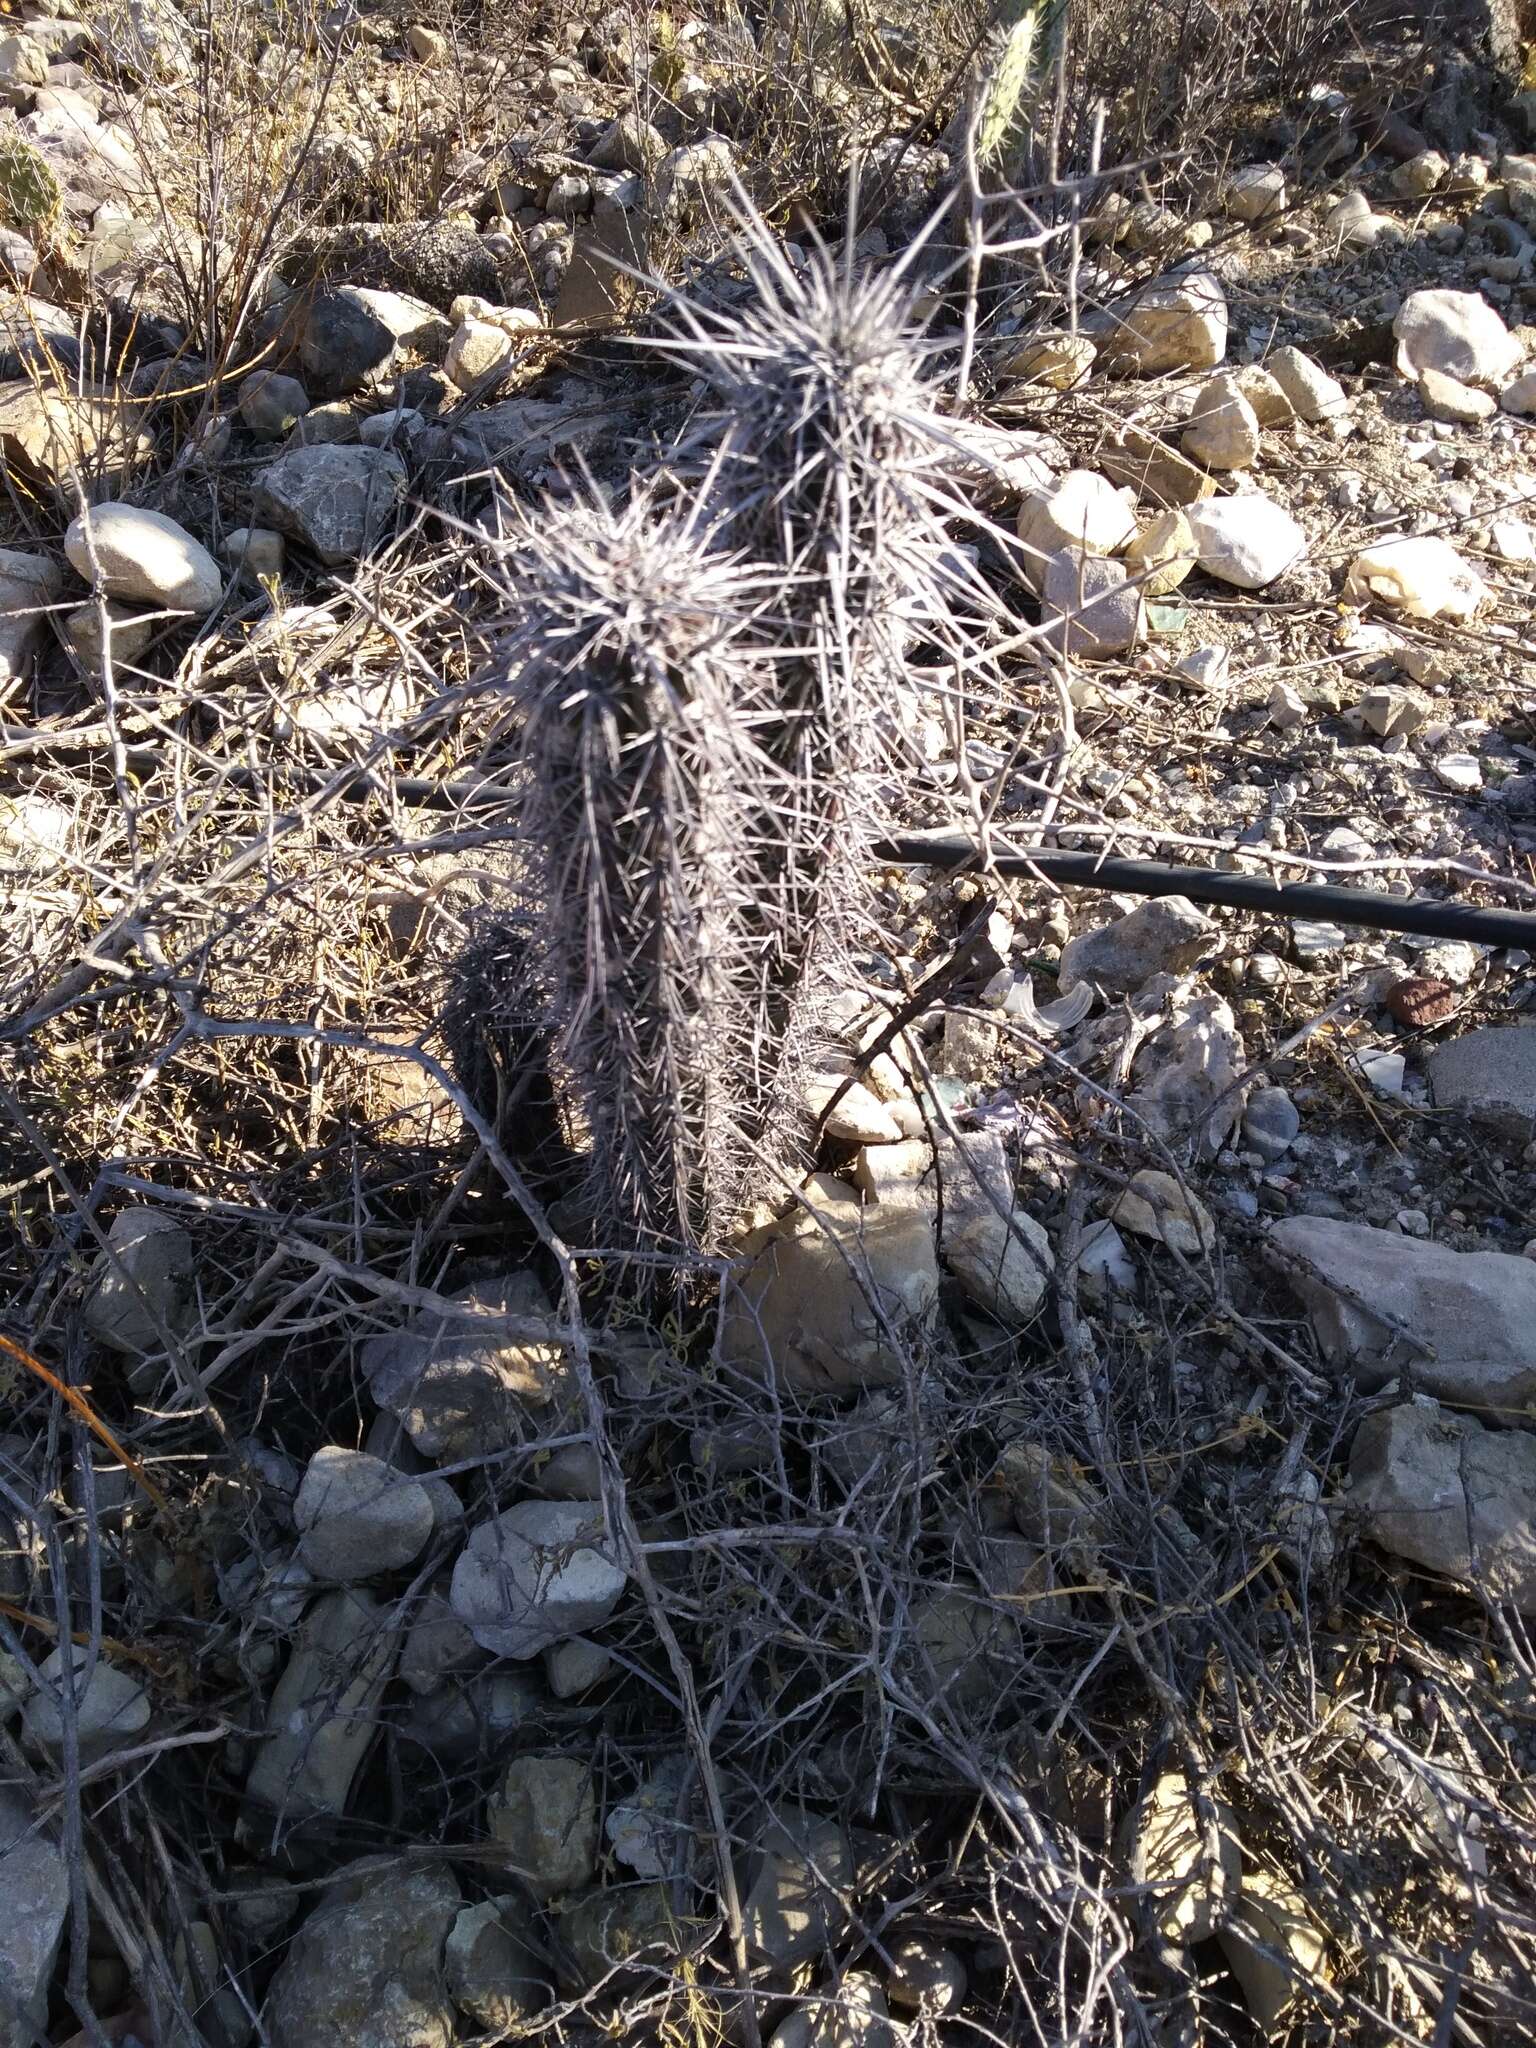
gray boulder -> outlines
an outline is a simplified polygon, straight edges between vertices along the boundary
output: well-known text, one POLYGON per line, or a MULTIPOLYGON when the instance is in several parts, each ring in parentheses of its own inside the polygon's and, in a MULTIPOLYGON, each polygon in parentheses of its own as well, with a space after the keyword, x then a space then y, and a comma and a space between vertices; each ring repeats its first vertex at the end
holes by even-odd
POLYGON ((349 285, 316 294, 302 309, 298 352, 308 393, 324 399, 351 396, 394 367, 402 350, 439 360, 452 333, 452 325, 428 303, 399 293, 349 285))
POLYGON ((1013 1175, 1002 1140, 995 1132, 968 1135, 962 1146, 941 1137, 937 1151, 936 1184, 942 1195, 941 1255, 969 1297, 1001 1320, 1017 1327, 1029 1322, 1039 1310, 1054 1269, 1054 1249, 1041 1224, 1015 1204, 1013 1175))
POLYGON ((202 617, 214 610, 223 595, 224 577, 210 553, 175 521, 150 509, 124 504, 105 504, 84 512, 73 521, 65 535, 65 554, 78 575, 108 596, 202 617))
POLYGON ((94 1263, 83 1312, 87 1330, 97 1341, 132 1359, 163 1350, 162 1326, 175 1338, 189 1330, 194 1312, 195 1262, 191 1235, 165 1211, 137 1207, 121 1211, 107 1231, 111 1253, 102 1252, 94 1263))
POLYGON ((294 1522, 300 1533, 299 1554, 316 1577, 350 1583, 403 1567, 417 1557, 431 1536, 434 1521, 432 1501, 425 1487, 374 1456, 337 1446, 324 1446, 313 1455, 294 1503, 294 1522))
POLYGON ((401 1328, 367 1340, 361 1360, 374 1400, 400 1421, 418 1451, 434 1459, 453 1460, 493 1454, 521 1441, 528 1431, 530 1407, 547 1407, 561 1382, 562 1350, 545 1335, 556 1327, 553 1311, 535 1275, 516 1272, 475 1284, 448 1297, 448 1309, 423 1309, 401 1328))
POLYGON ((445 1978, 444 1950, 463 1903, 457 1882, 447 1870, 429 1867, 381 1873, 371 1869, 333 1884, 298 1931, 272 1983, 263 2017, 271 2048, 452 2048, 456 2035, 454 2009, 445 1978))
POLYGON ((1536 1436, 1520 1430, 1489 1430, 1471 1416, 1455 1415, 1422 1397, 1367 1416, 1356 1433, 1350 1456, 1351 1500, 1370 1536, 1384 1549, 1536 1616, 1536 1528, 1532 1519, 1536 1496, 1536 1436))
POLYGON ((1325 1217, 1292 1216, 1274 1223, 1268 1241, 1307 1308, 1319 1344, 1330 1361, 1353 1369, 1367 1386, 1378 1386, 1409 1368, 1417 1385, 1432 1394, 1468 1407, 1518 1412, 1536 1397, 1536 1261, 1495 1251, 1466 1253, 1390 1231, 1325 1217))
POLYGON ((1156 973, 1184 974, 1215 949, 1220 935, 1217 924, 1182 896, 1172 896, 1150 899, 1109 924, 1071 939, 1062 950, 1058 984, 1063 995, 1085 981, 1111 994, 1135 993, 1156 973))
POLYGON ((69 1880, 63 1856, 40 1826, 28 1800, 15 1788, 0 1785, 0 1897, 5 1903, 0 1918, 0 2048, 28 2048, 44 2035, 48 2013, 48 1989, 69 1903, 69 1880))
POLYGON ((64 1747, 66 1720, 72 1711, 82 1753, 94 1755, 125 1745, 148 1726, 152 1712, 147 1692, 138 1680, 98 1655, 93 1662, 86 1644, 72 1644, 68 1664, 63 1652, 55 1649, 39 1667, 40 1686, 29 1698, 24 1715, 24 1727, 31 1742, 56 1753, 64 1747), (65 1695, 72 1684, 75 1696, 71 1706, 65 1695))
POLYGON ((508 1866, 538 1899, 546 1900, 589 1883, 596 1870, 600 1838, 595 1784, 590 1765, 572 1756, 536 1754, 516 1758, 487 1806, 491 1837, 505 1849, 508 1866))
POLYGON ((403 460, 392 451, 364 446, 320 445, 297 447, 278 457, 260 476, 254 494, 255 521, 303 541, 328 565, 358 559, 383 536, 406 492, 408 473, 403 460))
POLYGON ((607 1547, 602 1506, 599 1502, 525 1501, 475 1529, 453 1571, 451 1607, 482 1647, 508 1659, 528 1660, 550 1644, 587 1632, 607 1619, 623 1594, 628 1579, 607 1547))

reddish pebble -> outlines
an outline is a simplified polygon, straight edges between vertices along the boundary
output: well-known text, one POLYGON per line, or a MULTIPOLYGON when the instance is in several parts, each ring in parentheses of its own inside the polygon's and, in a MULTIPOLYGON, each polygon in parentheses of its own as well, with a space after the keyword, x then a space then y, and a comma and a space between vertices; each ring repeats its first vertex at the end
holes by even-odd
POLYGON ((1386 998, 1386 1007, 1393 1018, 1409 1029, 1422 1029, 1443 1021, 1454 1013, 1457 1005, 1456 991, 1447 983, 1435 979, 1415 977, 1402 979, 1392 987, 1386 998))

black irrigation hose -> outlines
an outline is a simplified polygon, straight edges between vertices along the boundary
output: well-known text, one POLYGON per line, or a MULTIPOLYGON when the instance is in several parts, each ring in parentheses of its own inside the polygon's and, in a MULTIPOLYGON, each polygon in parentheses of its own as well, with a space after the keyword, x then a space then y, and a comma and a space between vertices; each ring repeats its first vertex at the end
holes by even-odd
POLYGON ((1253 910, 1288 919, 1305 919, 1472 942, 1490 947, 1521 947, 1536 957, 1536 914, 1479 908, 1313 883, 1275 883, 1264 876, 1104 856, 1090 852, 1041 851, 1031 854, 993 853, 987 862, 974 842, 959 837, 921 835, 880 840, 870 851, 875 862, 948 868, 983 867, 1004 875, 1035 875, 1060 885, 1151 897, 1177 894, 1196 902, 1253 910))
MULTIPOLYGON (((869 850, 872 861, 894 865, 983 869, 1006 875, 1033 875, 1061 885, 1151 897, 1177 894, 1196 902, 1257 911, 1286 919, 1305 919, 1524 950, 1536 957, 1536 914, 1486 909, 1321 884, 1273 882, 1264 876, 1074 852, 992 853, 989 864, 973 840, 939 834, 896 837, 879 841, 869 850)), ((388 795, 413 807, 467 809, 503 806, 514 800, 512 791, 496 783, 451 783, 424 777, 383 779, 366 769, 331 785, 332 793, 352 802, 388 795)), ((224 770, 231 783, 255 785, 259 779, 249 769, 230 765, 224 770)), ((328 779, 312 772, 297 778, 314 794, 326 789, 328 779)))

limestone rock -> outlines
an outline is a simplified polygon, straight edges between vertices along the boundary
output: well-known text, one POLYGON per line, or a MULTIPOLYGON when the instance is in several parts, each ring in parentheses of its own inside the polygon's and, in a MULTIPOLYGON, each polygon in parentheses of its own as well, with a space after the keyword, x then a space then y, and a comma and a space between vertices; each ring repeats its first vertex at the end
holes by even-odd
POLYGON ((1398 370, 1415 381, 1428 369, 1435 369, 1465 385, 1504 386, 1521 361, 1522 347, 1493 306, 1478 293, 1435 288, 1410 293, 1393 322, 1398 370))
POLYGON ((1196 564, 1197 553, 1190 524, 1181 509, 1169 509, 1159 513, 1137 536, 1125 552, 1124 560, 1128 573, 1137 580, 1144 597, 1167 596, 1180 587, 1196 564))
POLYGON ((591 1880, 596 1868, 600 1839, 595 1784, 590 1766, 576 1757, 554 1754, 521 1756, 513 1761, 487 1809, 491 1835, 505 1850, 510 1868, 540 1901, 577 1889, 591 1880))
POLYGON ((230 530, 224 537, 224 552, 236 570, 258 580, 281 578, 285 565, 286 548, 283 536, 275 530, 258 526, 245 526, 230 530))
POLYGON ((1261 435, 1257 416, 1234 376, 1224 373, 1210 379, 1200 390, 1180 443, 1183 454, 1209 469, 1228 471, 1251 467, 1260 453, 1261 435))
POLYGON ((475 1529, 452 1574, 452 1608, 482 1646, 500 1656, 526 1661, 550 1644, 587 1631, 607 1620, 625 1590, 626 1574, 613 1559, 604 1531, 603 1510, 599 1502, 524 1501, 475 1529))
POLYGON ((59 391, 26 379, 0 384, 0 456, 26 476, 76 502, 76 480, 101 476, 118 478, 150 456, 153 444, 130 426, 130 414, 114 396, 86 391, 59 391))
POLYGON ((1347 432, 1350 425, 1350 402, 1342 384, 1302 351, 1292 346, 1284 346, 1266 359, 1264 367, 1280 387, 1300 420, 1329 428, 1338 437, 1347 432))
POLYGON ((122 1209, 107 1232, 112 1256, 103 1251, 95 1261, 84 1307, 85 1326, 96 1340, 132 1359, 164 1350, 163 1326, 173 1338, 187 1333, 195 1313, 195 1259, 191 1234, 166 1211, 143 1208, 122 1209))
POLYGON ((965 1965, 955 1951, 926 1934, 912 1934, 891 1944, 891 1965, 886 1987, 889 2001, 901 2010, 931 2019, 956 2010, 963 2001, 968 1981, 965 1965))
POLYGON ((460 1910, 445 1940, 443 1959, 445 1984, 456 2006, 481 2026, 500 2036, 512 2037, 547 2008, 552 1996, 552 1973, 539 1952, 534 1919, 523 1896, 507 1893, 460 1910))
POLYGON ((249 1800, 294 1819, 344 1813, 354 1779, 377 1732, 377 1710, 394 1661, 398 1637, 396 1614, 363 1588, 349 1588, 322 1595, 307 1612, 268 1707, 267 1729, 246 1783, 249 1800))
POLYGON ((1088 470, 1070 470, 1042 490, 1026 498, 1018 516, 1018 534, 1024 550, 1022 574, 1038 595, 1051 559, 1067 551, 1075 555, 1112 556, 1125 548, 1136 535, 1136 518, 1115 488, 1104 477, 1088 470))
POLYGON ((417 1557, 433 1533, 433 1504, 425 1488, 378 1458, 338 1446, 324 1446, 312 1456, 294 1504, 294 1523, 300 1534, 299 1554, 317 1578, 351 1583, 402 1567, 417 1557))
POLYGON ((1071 550, 1048 557, 1041 584, 1041 617, 1048 641, 1074 659, 1099 659, 1129 652, 1145 637, 1146 623, 1141 590, 1120 562, 1071 550))
POLYGON ((444 1946, 462 1908, 458 1884, 448 1870, 429 1866, 394 1871, 370 1869, 352 1879, 343 1874, 300 1927, 272 1982, 263 2016, 272 2048, 452 2048, 456 2034, 453 2006, 444 1976, 444 1946))
POLYGON ((1150 376, 1173 370, 1214 368, 1225 356, 1228 327, 1227 297, 1219 278, 1210 270, 1194 269, 1159 280, 1144 290, 1116 302, 1109 309, 1101 350, 1110 367, 1123 373, 1150 376))
POLYGON ((340 564, 362 556, 385 533, 406 491, 407 471, 404 462, 393 451, 359 446, 320 445, 296 448, 278 457, 259 477, 254 492, 254 509, 259 522, 304 541, 326 564, 340 564))
POLYGON ((1298 562, 1306 554, 1306 536, 1287 510, 1262 492, 1247 492, 1191 505, 1187 514, 1199 556, 1200 568, 1218 580, 1249 590, 1262 589, 1298 562))
POLYGON ((1235 1913, 1217 1936, 1233 1975, 1241 1986, 1247 2007, 1265 2036, 1276 2035, 1293 2000, 1304 2000, 1309 1986, 1328 1983, 1327 1942, 1302 1892, 1288 1879, 1261 1868, 1246 1871, 1235 1913))
POLYGON ((1286 204, 1286 183, 1284 171, 1275 163, 1261 162, 1244 167, 1231 178, 1227 192, 1227 210, 1235 218, 1246 223, 1256 223, 1269 220, 1283 212, 1286 204))
POLYGON ((896 2048, 898 2033, 890 2024, 886 1994, 876 1978, 868 1971, 845 1970, 836 1983, 824 1983, 803 2003, 796 2005, 780 2022, 769 2039, 768 2048, 896 2048))
POLYGON ((969 1133, 962 1145, 941 1137, 937 1155, 937 1181, 942 1193, 941 1254, 969 1297, 1010 1326, 1023 1327, 1037 1314, 1054 1271, 1054 1250, 1043 1227, 1015 1203, 1014 1179, 1001 1138, 995 1133, 969 1133))
POLYGON ((310 409, 309 394, 297 379, 273 371, 257 370, 246 377, 241 386, 238 407, 242 421, 254 433, 275 439, 286 435, 310 409))
POLYGON ((1417 1384, 1437 1396, 1471 1407, 1517 1411, 1536 1398, 1536 1352, 1530 1337, 1536 1326, 1536 1261, 1501 1252, 1461 1252, 1397 1232, 1325 1217, 1291 1215, 1272 1224, 1268 1239, 1305 1304, 1320 1346, 1329 1360, 1354 1370, 1368 1386, 1379 1385, 1410 1365, 1417 1384))
POLYGON ((1186 506, 1215 495, 1215 480, 1166 441, 1131 422, 1103 441, 1094 458, 1113 484, 1130 489, 1140 501, 1169 509, 1186 506))
POLYGON ((1530 1504, 1536 1499, 1536 1436, 1519 1429, 1488 1429, 1471 1416, 1457 1416, 1422 1395, 1408 1403, 1368 1415, 1357 1430, 1350 1456, 1351 1502, 1374 1541, 1388 1552, 1474 1588, 1490 1599, 1509 1602, 1523 1614, 1536 1616, 1536 1533, 1530 1504))
POLYGON ((1069 465, 1066 451, 1054 437, 1037 431, 1005 428, 986 421, 952 420, 945 422, 946 466, 980 504, 994 509, 1015 505, 1023 498, 1050 488, 1058 473, 1069 465))
POLYGON ((69 1905, 69 1881, 65 1860, 20 1790, 7 1785, 0 1788, 0 1896, 5 1902, 0 1921, 0 2048, 27 2048, 33 2040, 46 2038, 49 1984, 69 1905))
POLYGON ((1056 392, 1072 391, 1085 382, 1092 371, 1098 347, 1092 338, 1084 334, 1050 334, 1019 343, 1013 343, 997 365, 999 373, 1025 384, 1056 392))
POLYGON ((1466 1033, 1435 1048, 1428 1060, 1428 1076, 1436 1107, 1461 1109, 1479 1121, 1491 1125, 1521 1147, 1536 1138, 1536 1029, 1516 1026, 1486 1028, 1466 1033))
POLYGON ((811 1960, 837 1938, 848 1922, 855 1871, 853 1850, 844 1822, 786 1805, 767 1814, 740 1884, 743 1922, 749 1951, 756 1960, 786 1969, 811 1960))
POLYGON ((1097 929, 1074 936, 1062 950, 1057 985, 1064 996, 1084 982, 1110 994, 1135 994, 1156 973, 1184 974, 1217 949, 1221 931, 1213 920, 1182 896, 1149 898, 1134 910, 1097 929))
POLYGON ((1427 417, 1451 424, 1474 425, 1490 419, 1499 410, 1499 401, 1491 392, 1468 385, 1433 367, 1425 367, 1418 378, 1421 400, 1427 417))
POLYGON ((1169 1771, 1158 1778, 1143 1799, 1132 1823, 1129 1856, 1131 1881, 1150 1892, 1145 1909, 1163 1942, 1184 1946, 1210 1938, 1229 1917, 1242 1883, 1242 1854, 1235 1817, 1226 1803, 1208 1793, 1215 1816, 1209 1829, 1182 1773, 1169 1771))
POLYGON ((31 1741, 53 1752, 63 1749, 66 1723, 69 1708, 60 1696, 72 1683, 76 1693, 73 1711, 82 1752, 93 1756, 128 1744, 149 1725, 152 1710, 147 1693, 137 1678, 98 1655, 93 1661, 85 1644, 72 1645, 69 1661, 61 1650, 55 1650, 38 1666, 41 1684, 29 1699, 24 1712, 24 1727, 31 1741))
POLYGON ((1195 1194, 1184 1189, 1172 1176, 1157 1169, 1139 1169, 1110 1211, 1111 1220, 1136 1235, 1148 1238, 1190 1257, 1206 1255, 1215 1247, 1216 1233, 1210 1214, 1195 1194))
POLYGON ((1345 580, 1345 602, 1363 605, 1375 600, 1405 618, 1448 619, 1464 622, 1472 618, 1491 595, 1487 585, 1448 541, 1433 535, 1396 535, 1378 540, 1354 558, 1345 580))
POLYGON ((45 556, 0 546, 0 686, 7 685, 25 675, 34 651, 46 633, 47 611, 57 600, 65 582, 58 564, 45 556))
POLYGON ((528 1430, 530 1407, 546 1407, 560 1384, 562 1347, 537 1333, 542 1325, 554 1330, 555 1318, 536 1276, 517 1271, 498 1279, 480 1282, 448 1297, 448 1309, 422 1309, 403 1328, 368 1339, 360 1357, 374 1399, 402 1422, 415 1447, 428 1457, 451 1461, 493 1453, 521 1440, 528 1430))
POLYGON ((725 1362, 756 1377, 776 1375, 783 1385, 807 1393, 896 1384, 904 1372, 899 1341, 903 1329, 922 1335, 930 1326, 937 1307, 938 1269, 931 1225, 924 1214, 888 1203, 864 1208, 842 1184, 816 1184, 808 1196, 811 1212, 797 1205, 738 1272, 726 1309, 719 1350, 725 1362), (883 1321, 893 1324, 899 1342, 888 1342, 883 1321))
POLYGON ((1165 1022, 1143 1042, 1134 1059, 1128 1105, 1178 1158, 1212 1160, 1230 1140, 1244 1111, 1241 1078, 1249 1065, 1231 1006, 1216 994, 1195 992, 1171 997, 1165 1022))
POLYGON ((65 554, 83 580, 98 584, 106 596, 203 616, 214 610, 223 596, 224 578, 212 556, 178 522, 146 508, 110 502, 81 514, 72 522, 65 536, 65 554))

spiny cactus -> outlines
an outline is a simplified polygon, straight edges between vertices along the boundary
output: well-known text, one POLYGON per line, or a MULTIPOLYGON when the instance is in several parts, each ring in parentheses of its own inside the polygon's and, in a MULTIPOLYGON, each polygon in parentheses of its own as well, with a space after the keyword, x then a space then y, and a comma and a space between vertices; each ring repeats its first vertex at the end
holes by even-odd
MULTIPOLYGON (((976 620, 964 617, 966 576, 944 524, 962 510, 946 477, 954 444, 939 413, 934 345, 925 339, 914 307, 919 289, 899 265, 879 272, 855 264, 850 239, 839 252, 815 246, 799 268, 739 191, 737 257, 751 296, 721 308, 674 297, 671 349, 706 381, 716 404, 694 433, 695 454, 708 456, 724 529, 743 552, 772 571, 774 597, 759 615, 758 630, 773 653, 774 708, 759 737, 793 794, 786 828, 759 841, 758 889, 774 905, 779 985, 803 1029, 812 1017, 811 991, 833 961, 859 911, 862 841, 879 819, 879 786, 892 769, 903 703, 911 700, 909 652, 915 635, 947 645, 944 658, 957 680, 975 657, 976 620)), ((978 605, 989 601, 978 579, 969 588, 978 605)))
POLYGON ((762 944, 750 887, 752 840, 764 810, 767 769, 753 746, 763 695, 739 625, 748 606, 741 572, 715 553, 689 515, 659 511, 643 490, 623 511, 594 500, 528 515, 503 562, 516 617, 504 654, 511 707, 518 716, 530 898, 538 910, 533 962, 555 1027, 554 1066, 567 1076, 589 1139, 590 1209, 599 1243, 684 1255, 715 1251, 734 1220, 758 1118, 754 1016, 762 944))
POLYGON ((19 231, 39 243, 52 237, 62 209, 62 187, 44 155, 13 128, 0 126, 0 225, 19 231))

